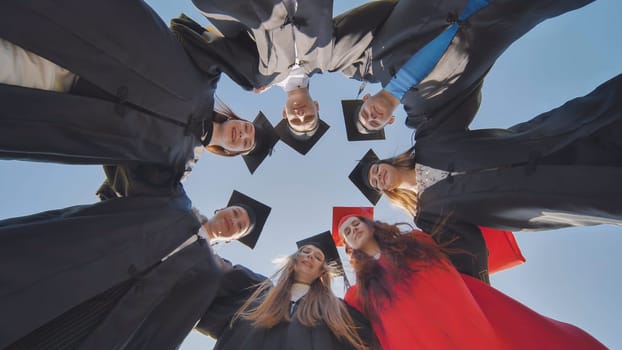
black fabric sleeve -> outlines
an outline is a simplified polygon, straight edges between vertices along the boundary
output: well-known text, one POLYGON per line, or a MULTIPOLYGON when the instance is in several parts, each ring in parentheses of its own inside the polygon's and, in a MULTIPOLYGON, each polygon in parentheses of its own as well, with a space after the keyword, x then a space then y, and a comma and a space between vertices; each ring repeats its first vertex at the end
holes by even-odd
POLYGON ((393 9, 397 1, 393 0, 381 0, 367 3, 336 16, 333 20, 334 45, 332 58, 330 67, 330 71, 339 71, 344 70, 345 75, 357 80, 364 80, 366 73, 366 61, 371 58, 371 50, 368 49, 370 45, 375 31, 380 28, 393 9))
POLYGON ((436 217, 431 215, 421 214, 415 220, 416 225, 428 234, 434 234, 435 241, 446 248, 452 250, 449 255, 450 260, 459 272, 481 280, 490 285, 489 279, 488 266, 488 250, 480 229, 477 225, 451 219, 451 217, 445 218, 436 217))
POLYGON ((238 35, 233 38, 227 38, 213 34, 211 41, 201 34, 207 30, 183 13, 180 17, 172 19, 170 26, 187 53, 192 59, 196 66, 209 75, 216 75, 223 71, 237 84, 244 89, 249 90, 261 86, 262 82, 258 81, 259 73, 258 68, 259 56, 256 45, 249 35, 238 35))
POLYGON ((377 338, 368 319, 360 312, 346 303, 343 302, 352 318, 357 329, 357 332, 363 342, 367 345, 369 349, 374 350, 380 350, 381 347, 377 338))
MULTIPOLYGON (((235 314, 256 289, 260 283, 264 282, 268 278, 240 265, 233 266, 229 261, 222 259, 222 265, 225 271, 222 283, 216 297, 195 328, 205 334, 217 339, 228 325, 235 314)), ((214 258, 220 259, 218 256, 214 258)))

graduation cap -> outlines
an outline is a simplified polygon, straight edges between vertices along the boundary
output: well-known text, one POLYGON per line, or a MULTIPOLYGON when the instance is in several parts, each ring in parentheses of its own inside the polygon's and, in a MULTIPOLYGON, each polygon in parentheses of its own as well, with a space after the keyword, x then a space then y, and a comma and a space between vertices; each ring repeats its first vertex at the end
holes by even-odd
POLYGON ((275 130, 283 142, 284 142, 301 154, 306 155, 310 149, 314 146, 330 127, 327 123, 322 120, 318 118, 318 126, 313 134, 307 133, 301 133, 292 129, 286 119, 282 119, 276 126, 275 130))
POLYGON ((369 182, 368 175, 370 167, 376 162, 380 160, 372 149, 370 148, 349 175, 349 178, 354 184, 365 196, 373 205, 376 205, 382 195, 382 192, 372 187, 369 182))
POLYGON ((373 220, 374 216, 374 207, 333 207, 332 216, 332 237, 334 242, 336 246, 344 246, 345 244, 341 237, 339 233, 339 226, 348 218, 352 216, 360 216, 368 218, 373 220))
POLYGON ((332 238, 330 231, 326 231, 321 233, 304 239, 296 242, 298 249, 306 245, 312 245, 316 247, 321 250, 324 254, 326 263, 335 267, 336 277, 343 276, 345 277, 345 272, 338 252, 335 243, 332 238))
POLYGON ((252 151, 242 157, 252 175, 258 167, 268 155, 270 155, 274 146, 279 139, 279 138, 269 121, 261 111, 260 111, 253 122, 255 129, 255 146, 252 151))
POLYGON ((341 100, 348 142, 349 141, 382 140, 385 139, 384 129, 373 131, 369 131, 366 133, 362 133, 357 129, 358 116, 360 109, 364 102, 363 100, 341 100))
POLYGON ((258 240, 268 216, 269 216, 271 209, 270 207, 238 191, 234 190, 226 207, 233 206, 239 206, 245 209, 248 213, 250 225, 249 228, 249 232, 243 237, 239 239, 239 241, 252 249, 254 248, 258 240))

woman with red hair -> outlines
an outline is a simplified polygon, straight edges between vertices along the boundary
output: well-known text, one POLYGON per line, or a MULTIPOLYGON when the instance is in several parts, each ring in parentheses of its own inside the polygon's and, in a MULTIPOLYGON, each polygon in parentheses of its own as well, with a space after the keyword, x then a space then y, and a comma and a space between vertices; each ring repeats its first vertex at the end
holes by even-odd
POLYGON ((362 311, 369 319, 384 350, 403 349, 514 349, 544 348, 549 349, 605 349, 604 345, 582 330, 574 326, 548 318, 537 313, 479 280, 460 273, 450 263, 446 249, 440 246, 427 234, 414 230, 402 231, 399 226, 370 220, 361 216, 352 215, 343 217, 338 226, 339 235, 345 240, 350 256, 350 262, 356 274, 357 284, 347 291, 345 301, 362 311))

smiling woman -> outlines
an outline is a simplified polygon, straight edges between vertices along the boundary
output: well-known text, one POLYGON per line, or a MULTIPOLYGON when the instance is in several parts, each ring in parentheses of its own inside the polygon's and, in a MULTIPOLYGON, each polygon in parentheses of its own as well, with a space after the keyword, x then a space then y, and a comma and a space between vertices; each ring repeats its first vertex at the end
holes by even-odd
POLYGON ((373 335, 367 322, 356 310, 348 307, 332 293, 330 287, 333 274, 343 272, 338 254, 329 232, 325 232, 297 242, 298 250, 285 259, 285 264, 279 271, 275 286, 270 280, 240 265, 233 266, 227 262, 222 263, 225 268, 225 276, 217 297, 198 324, 197 329, 217 339, 215 349, 250 350, 296 349, 307 350, 367 349, 373 340, 373 335))
MULTIPOLYGON (((441 247, 436 244, 428 234, 412 229, 402 231, 399 226, 371 220, 361 216, 351 215, 342 218, 338 227, 339 233, 351 249, 350 262, 356 274, 357 284, 348 290, 345 297, 346 302, 360 310, 370 321, 383 348, 396 350, 425 349, 453 349, 457 347, 465 349, 527 349, 536 348, 559 349, 606 349, 600 342, 579 328, 541 315, 473 277, 458 273, 441 247)), ((443 230, 442 224, 436 230, 443 230)))
POLYGON ((192 169, 204 147, 217 154, 231 156, 239 154, 265 156, 278 139, 268 124, 259 126, 239 118, 222 102, 215 105, 214 94, 221 73, 220 62, 213 59, 209 75, 199 69, 188 56, 176 37, 146 3, 138 1, 111 1, 102 6, 69 2, 61 8, 45 1, 27 5, 18 1, 2 2, 0 32, 2 56, 8 59, 2 70, 13 73, 0 75, 0 102, 4 107, 0 115, 0 158, 83 164, 127 165, 128 169, 107 168, 109 178, 107 198, 132 194, 134 187, 141 194, 149 187, 172 189, 192 169), (34 35, 16 29, 19 22, 35 25, 43 35, 34 35), (70 83, 56 84, 39 82, 48 79, 48 70, 64 82, 68 73, 70 83), (108 22, 117 24, 104 32, 90 30, 96 27, 107 27, 108 22), (65 16, 81 17, 86 21, 67 21, 65 16), (34 72, 42 72, 39 78, 34 72), (26 65, 28 69, 17 69, 26 65))
POLYGON ((502 129, 467 129, 472 117, 464 118, 463 110, 446 110, 456 118, 452 123, 417 138, 414 146, 395 157, 380 160, 370 149, 351 173, 349 177, 374 205, 385 193, 392 202, 412 215, 419 226, 431 216, 439 217, 451 213, 452 218, 473 224, 511 231, 532 231, 577 226, 588 226, 600 224, 622 224, 622 207, 618 204, 622 191, 616 174, 622 175, 622 142, 619 137, 622 130, 622 75, 617 75, 600 85, 587 95, 571 99, 561 106, 521 123, 502 129))
POLYGON ((0 221, 0 266, 19 266, 19 269, 0 269, 0 279, 3 283, 0 293, 0 348, 17 349, 52 348, 79 349, 102 348, 149 349, 153 348, 170 349, 177 348, 215 297, 222 273, 207 243, 206 236, 227 240, 237 239, 253 249, 271 208, 234 190, 228 207, 219 211, 210 219, 194 217, 186 194, 146 197, 136 196, 106 201, 91 205, 77 206, 0 221), (18 315, 30 314, 26 319, 18 315))

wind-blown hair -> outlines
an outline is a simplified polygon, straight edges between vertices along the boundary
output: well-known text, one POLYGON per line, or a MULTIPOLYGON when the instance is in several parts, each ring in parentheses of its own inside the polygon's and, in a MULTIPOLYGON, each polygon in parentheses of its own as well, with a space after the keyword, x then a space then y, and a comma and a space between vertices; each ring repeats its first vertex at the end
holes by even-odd
MULTIPOLYGON (((217 96, 215 96, 215 101, 213 123, 221 124, 229 120, 239 120, 248 121, 241 118, 223 101, 217 96)), ((223 147, 218 145, 209 145, 204 148, 213 153, 220 156, 231 157, 250 152, 251 151, 238 152, 232 152, 227 150, 223 147)), ((251 150, 254 148, 254 144, 251 148, 251 150)))
POLYGON ((332 293, 331 286, 333 268, 324 263, 322 275, 311 284, 308 292, 300 302, 294 314, 290 317, 290 310, 291 290, 295 280, 294 268, 296 259, 301 250, 297 252, 287 257, 285 265, 277 271, 278 279, 275 286, 269 278, 260 284, 256 290, 242 306, 238 311, 232 321, 242 318, 251 321, 254 327, 271 328, 282 322, 288 322, 295 318, 298 322, 307 327, 314 327, 324 322, 337 338, 348 342, 358 349, 368 349, 356 331, 356 327, 344 303, 332 293), (253 306, 259 300, 259 305, 253 306))
POLYGON ((350 254, 350 262, 356 274, 357 293, 356 297, 362 307, 364 314, 373 322, 378 321, 378 313, 384 302, 392 302, 394 283, 406 283, 412 275, 421 269, 431 265, 435 262, 445 261, 449 262, 446 253, 454 253, 438 245, 432 238, 438 230, 430 235, 413 229, 409 223, 400 223, 393 225, 369 219, 361 216, 356 216, 368 226, 380 249, 383 258, 389 262, 388 268, 384 268, 374 257, 369 256, 362 251, 347 247, 350 254), (407 231, 400 228, 406 227, 407 231))
MULTIPOLYGON (((393 205, 403 209, 410 215, 414 217, 416 214, 418 207, 418 198, 417 193, 407 189, 396 188, 391 190, 383 190, 382 192, 386 195, 393 205)), ((397 168, 401 168, 414 169, 415 165, 414 157, 412 153, 414 146, 403 153, 391 158, 388 158, 377 161, 376 163, 385 163, 393 166, 397 168)))

